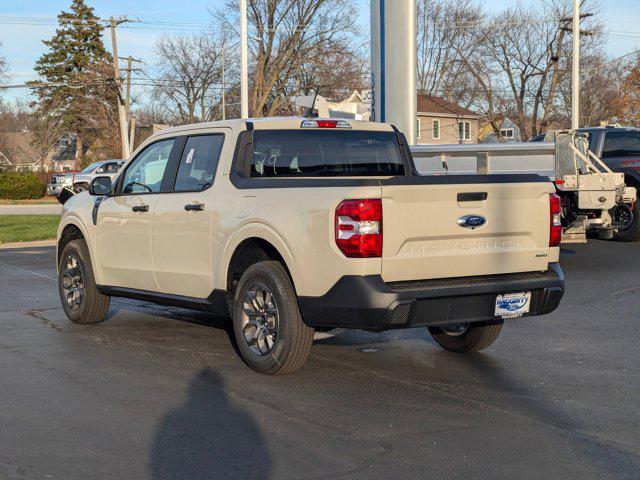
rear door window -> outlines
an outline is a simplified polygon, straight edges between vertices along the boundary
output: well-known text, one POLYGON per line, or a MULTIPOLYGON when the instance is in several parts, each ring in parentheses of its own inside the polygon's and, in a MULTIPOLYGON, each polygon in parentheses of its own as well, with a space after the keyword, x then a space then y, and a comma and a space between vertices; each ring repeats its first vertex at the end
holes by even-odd
POLYGON ((182 154, 178 168, 174 189, 174 191, 199 191, 204 190, 213 184, 214 179, 223 144, 224 140, 224 135, 220 134, 191 137, 187 138, 182 154))
POLYGON ((392 132, 354 131, 338 131, 333 130, 255 130, 253 138, 253 153, 251 161, 251 176, 259 178, 270 177, 311 177, 334 176, 392 176, 404 174, 404 164, 396 134, 392 132))
POLYGON ((618 132, 607 132, 605 138, 603 153, 603 158, 612 157, 619 157, 640 156, 640 132, 626 131, 622 131, 618 132))

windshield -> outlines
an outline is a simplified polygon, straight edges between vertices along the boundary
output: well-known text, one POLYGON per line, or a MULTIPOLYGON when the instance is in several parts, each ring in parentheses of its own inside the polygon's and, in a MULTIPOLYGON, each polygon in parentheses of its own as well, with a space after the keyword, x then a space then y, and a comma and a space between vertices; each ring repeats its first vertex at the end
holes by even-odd
POLYGON ((99 162, 94 162, 81 171, 80 173, 88 173, 92 171, 97 168, 100 164, 99 162))
POLYGON ((352 131, 332 130, 255 130, 253 138, 253 152, 251 166, 251 177, 299 177, 336 176, 391 176, 404 174, 404 165, 397 137, 394 132, 352 131))
POLYGON ((617 157, 640 156, 640 132, 630 131, 620 131, 618 132, 607 132, 606 134, 603 151, 603 157, 617 157))

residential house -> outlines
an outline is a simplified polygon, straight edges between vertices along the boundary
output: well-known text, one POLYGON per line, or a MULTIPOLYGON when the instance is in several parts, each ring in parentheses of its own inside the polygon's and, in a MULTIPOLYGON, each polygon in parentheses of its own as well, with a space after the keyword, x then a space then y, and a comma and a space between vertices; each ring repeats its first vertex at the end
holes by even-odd
POLYGON ((16 132, 0 132, 0 169, 7 171, 63 171, 73 169, 75 156, 75 136, 68 134, 61 137, 44 151, 34 146, 34 133, 28 130, 16 132))
POLYGON ((417 144, 461 144, 478 143, 479 122, 480 116, 475 112, 439 97, 423 95, 418 95, 417 107, 417 144))
POLYGON ((501 140, 490 124, 483 125, 480 130, 480 141, 483 143, 501 143, 522 142, 522 137, 521 132, 518 126, 508 118, 505 117, 500 124, 500 134, 501 140))

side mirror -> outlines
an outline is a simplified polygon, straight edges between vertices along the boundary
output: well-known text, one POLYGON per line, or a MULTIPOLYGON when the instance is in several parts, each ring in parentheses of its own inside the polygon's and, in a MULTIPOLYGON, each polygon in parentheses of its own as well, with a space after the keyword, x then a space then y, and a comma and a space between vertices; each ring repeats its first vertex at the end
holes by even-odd
POLYGON ((99 176, 92 180, 89 186, 89 194, 93 196, 101 196, 110 195, 112 192, 112 182, 111 177, 107 176, 99 176))

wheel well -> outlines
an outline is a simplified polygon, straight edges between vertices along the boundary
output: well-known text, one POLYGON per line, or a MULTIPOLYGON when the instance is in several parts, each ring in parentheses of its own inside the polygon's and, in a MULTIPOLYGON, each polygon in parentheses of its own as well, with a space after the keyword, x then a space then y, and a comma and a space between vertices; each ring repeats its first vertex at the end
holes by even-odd
MULTIPOLYGON (((625 178, 624 176, 625 183, 627 187, 636 187, 636 189, 640 188, 640 179, 627 173, 625 173, 625 178)), ((640 191, 637 193, 640 194, 640 191)))
POLYGON ((236 248, 231 258, 227 273, 227 293, 231 301, 236 288, 240 279, 246 270, 253 264, 263 261, 277 261, 281 263, 291 278, 291 275, 283 258, 276 248, 272 244, 265 240, 260 238, 250 238, 241 242, 236 248))
POLYGON ((62 252, 66 245, 73 240, 80 239, 85 239, 82 233, 78 227, 74 225, 69 225, 64 228, 61 237, 58 243, 57 256, 58 263, 59 263, 62 252))

